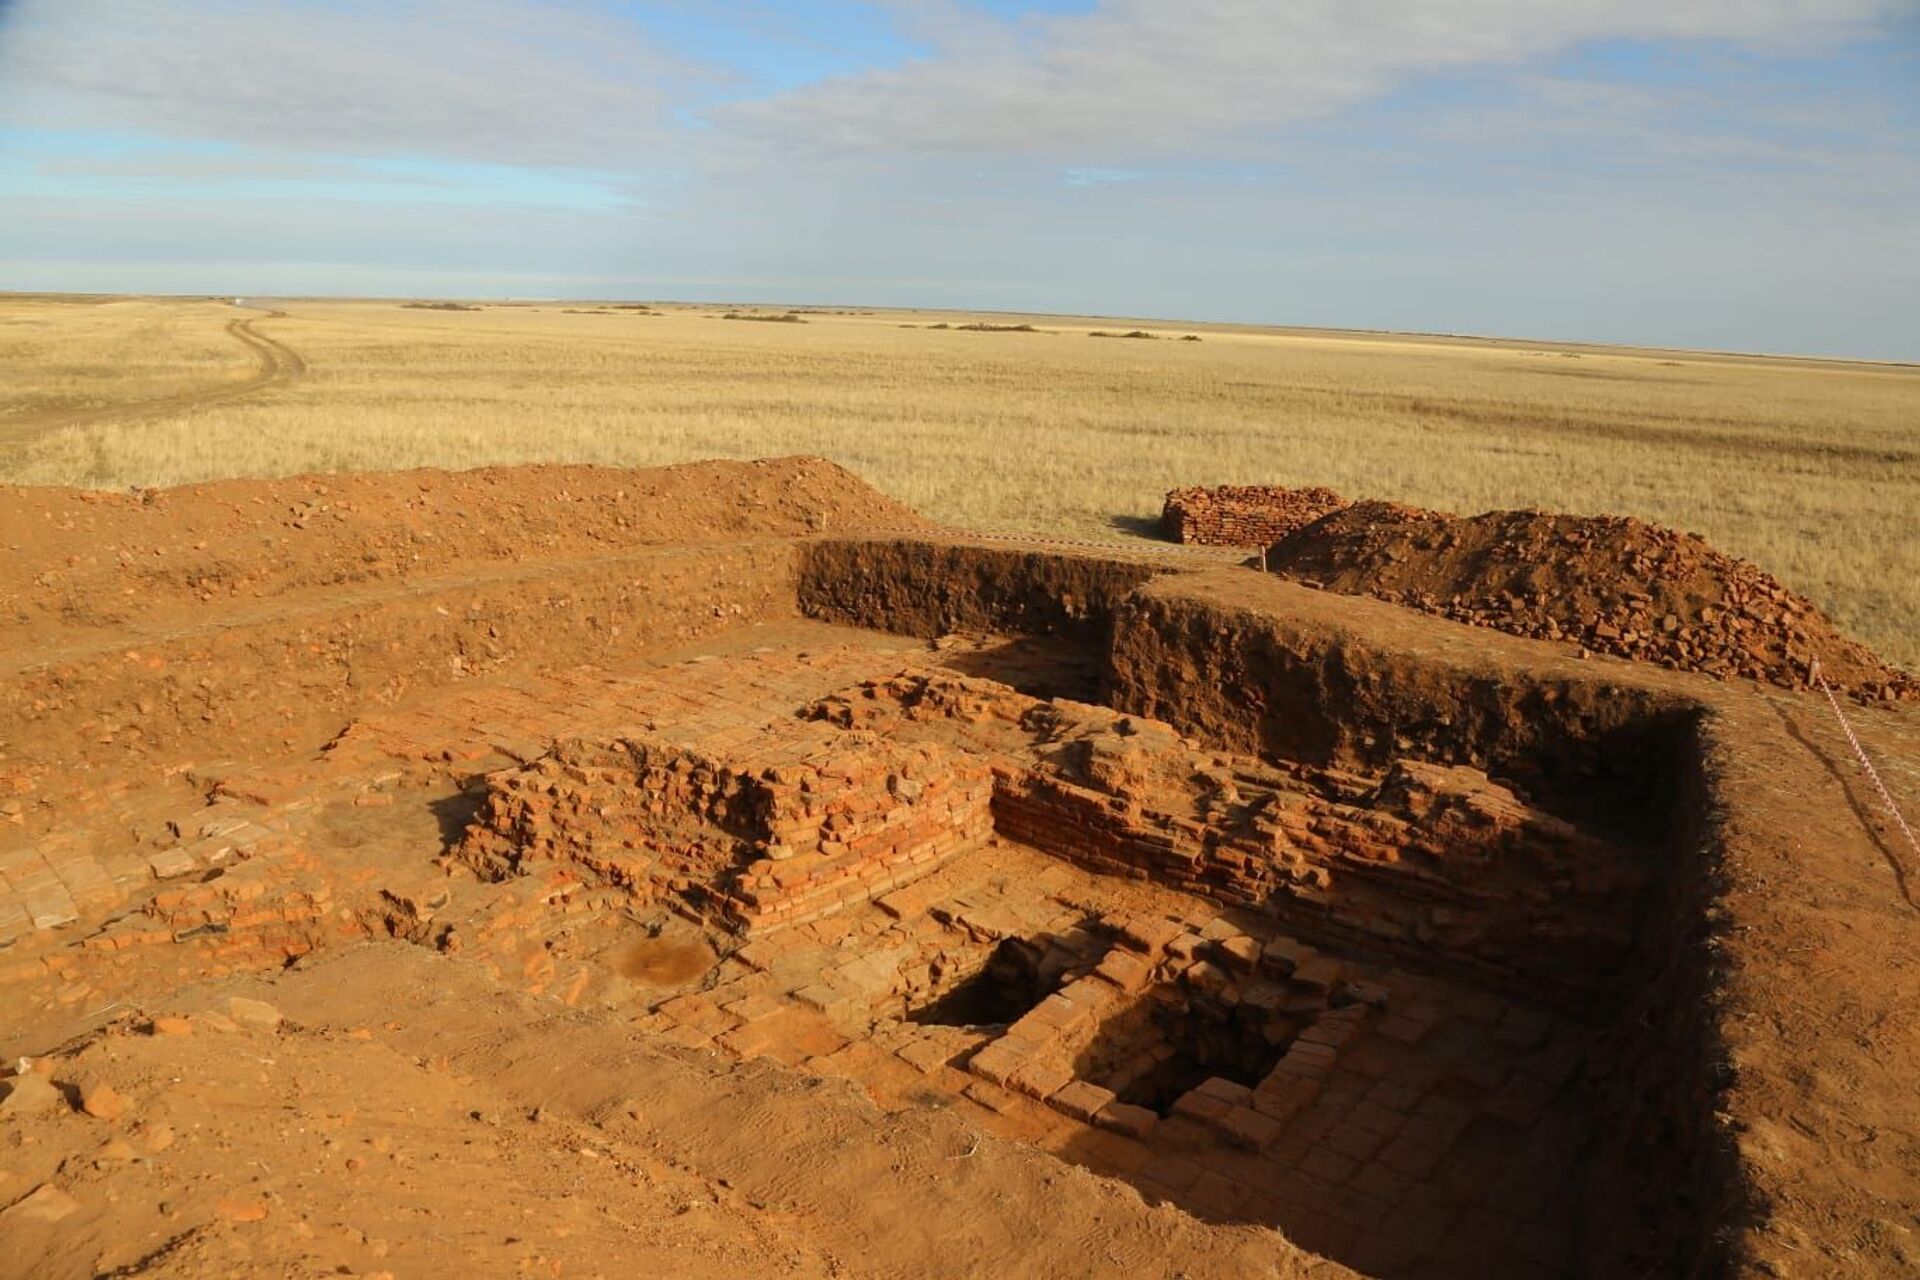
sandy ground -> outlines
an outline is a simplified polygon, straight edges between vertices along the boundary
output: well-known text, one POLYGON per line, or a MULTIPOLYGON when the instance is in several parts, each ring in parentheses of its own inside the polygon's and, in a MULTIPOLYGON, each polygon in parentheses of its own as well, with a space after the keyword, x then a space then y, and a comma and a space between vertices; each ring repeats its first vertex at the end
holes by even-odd
POLYGON ((54 1100, 35 1115, 9 1105, 6 1198, 54 1185, 6 1210, 7 1275, 538 1275, 832 1276, 1138 1273, 1283 1276, 1302 1274, 1301 1257, 1272 1231, 1204 1226, 1170 1206, 1148 1211, 1131 1190, 934 1112, 887 1116, 851 1085, 666 1047, 615 1019, 508 992, 474 967, 402 943, 344 949, 269 982, 237 981, 191 989, 80 1040, 47 1063, 99 1116, 54 1100))

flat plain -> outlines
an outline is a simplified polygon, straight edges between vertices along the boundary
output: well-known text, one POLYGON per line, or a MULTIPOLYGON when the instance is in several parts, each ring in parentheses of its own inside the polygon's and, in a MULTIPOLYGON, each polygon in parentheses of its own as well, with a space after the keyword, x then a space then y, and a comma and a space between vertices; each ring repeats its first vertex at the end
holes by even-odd
POLYGON ((1114 539, 1148 531, 1165 489, 1191 483, 1325 484, 1343 492, 1468 513, 1510 506, 1631 515, 1690 530, 1768 569, 1898 664, 1920 666, 1920 367, 1477 339, 1101 319, 802 309, 797 323, 741 323, 724 315, 781 316, 786 308, 548 303, 437 311, 389 301, 274 301, 246 311, 219 300, 0 298, 0 481, 122 488, 245 476, 542 461, 651 465, 714 457, 827 456, 935 519, 971 527, 1114 539), (228 330, 237 317, 306 364, 291 374, 228 330))

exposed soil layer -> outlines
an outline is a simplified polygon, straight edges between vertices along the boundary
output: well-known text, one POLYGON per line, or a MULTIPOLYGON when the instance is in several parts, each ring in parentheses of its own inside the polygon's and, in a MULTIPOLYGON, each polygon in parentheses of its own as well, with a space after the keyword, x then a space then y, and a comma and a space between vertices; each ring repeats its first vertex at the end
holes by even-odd
POLYGON ((821 541, 807 547, 799 588, 800 607, 810 616, 930 638, 958 631, 993 631, 1069 638, 1101 651, 1116 611, 1136 586, 1172 567, 1161 562, 1059 555, 1043 550, 955 545, 895 538, 869 542, 821 541))
POLYGON ((1500 511, 1467 518, 1385 502, 1362 502, 1341 508, 1277 540, 1265 554, 1269 570, 1344 593, 1366 594, 1459 621, 1725 679, 1748 678, 1787 688, 1806 687, 1814 663, 1828 681, 1861 701, 1920 699, 1920 682, 1842 635, 1819 609, 1749 562, 1718 552, 1699 537, 1626 517, 1584 517, 1533 511, 1500 511))
POLYGON ((1402 755, 1466 763, 1514 783, 1544 806, 1626 834, 1652 839, 1663 835, 1697 703, 1633 679, 1626 668, 1477 662, 1485 643, 1468 631, 1437 652, 1378 645, 1371 637, 1399 612, 1372 601, 1334 596, 1242 574, 1151 583, 1126 601, 1115 621, 1107 697, 1117 708, 1167 719, 1211 741, 1267 756, 1381 769, 1402 755), (1252 604, 1281 605, 1248 613, 1252 604))
POLYGON ((548 466, 211 483, 130 496, 61 489, 0 490, 0 543, 8 554, 0 595, 0 751, 21 781, 52 771, 183 770, 328 739, 353 710, 534 663, 552 667, 698 641, 741 625, 794 618, 795 534, 919 526, 922 520, 829 462, 803 458, 757 462, 716 462, 649 470, 548 466))
MULTIPOLYGON (((287 492, 354 487, 348 504, 276 534, 201 491, 103 501, 37 491, 0 496, 5 528, 35 531, 0 572, 12 642, 0 706, 0 1121, 0 1275, 596 1273, 611 1256, 679 1274, 1698 1275, 1893 1275, 1920 1271, 1911 1081, 1920 1069, 1919 872, 1880 817, 1823 700, 1596 657, 1188 556, 1093 554, 882 530, 913 519, 823 463, 631 471, 425 478, 519 501, 522 544, 464 512, 465 550, 429 538, 349 579, 353 549, 385 548, 422 476, 281 482, 287 492), (181 543, 166 516, 230 535, 233 593, 137 575, 181 543), (36 579, 69 570, 120 605, 63 611, 36 579), (92 510, 119 540, 99 563, 76 525, 92 510)), ((1920 776, 1920 718, 1898 702, 1855 709, 1856 729, 1903 802, 1920 776)))

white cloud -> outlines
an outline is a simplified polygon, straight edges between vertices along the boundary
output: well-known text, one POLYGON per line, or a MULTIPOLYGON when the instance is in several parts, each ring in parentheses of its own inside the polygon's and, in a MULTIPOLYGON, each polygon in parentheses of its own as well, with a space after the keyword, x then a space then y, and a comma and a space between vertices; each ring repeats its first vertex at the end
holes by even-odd
POLYGON ((696 138, 672 113, 732 76, 662 53, 635 22, 582 0, 17 0, 0 15, 0 122, 59 127, 112 127, 293 149, 615 169, 659 164, 666 153, 753 164, 755 141, 783 149, 959 151, 1031 156, 1085 169, 1118 168, 1199 151, 1230 154, 1290 123, 1334 113, 1424 73, 1521 62, 1592 39, 1703 39, 1796 46, 1860 33, 1911 0, 1169 0, 1108 0, 1089 13, 1003 19, 952 0, 882 0, 930 56, 714 109, 696 138))
POLYGON ((1490 64, 1513 64, 1593 39, 1722 40, 1765 45, 1818 42, 1859 33, 1895 11, 1902 0, 1283 0, 1111 0, 1089 13, 1005 21, 944 3, 900 0, 898 9, 938 51, 934 57, 808 86, 768 100, 737 104, 717 114, 721 121, 786 144, 810 143, 829 149, 897 148, 1014 153, 1084 159, 1164 155, 1237 141, 1358 103, 1418 74, 1490 64))
POLYGON ((675 91, 700 73, 655 51, 634 25, 589 8, 495 0, 351 0, 323 5, 287 0, 19 0, 0 25, 0 121, 49 127, 110 127, 302 149, 370 154, 407 154, 502 163, 601 165, 642 162, 660 140, 675 91))
POLYGON ((323 158, 259 148, 241 148, 216 154, 145 151, 136 154, 70 155, 40 160, 32 166, 36 177, 102 179, 131 184, 156 184, 164 186, 273 182, 336 183, 419 186, 446 185, 447 179, 400 171, 383 171, 345 159, 323 158))

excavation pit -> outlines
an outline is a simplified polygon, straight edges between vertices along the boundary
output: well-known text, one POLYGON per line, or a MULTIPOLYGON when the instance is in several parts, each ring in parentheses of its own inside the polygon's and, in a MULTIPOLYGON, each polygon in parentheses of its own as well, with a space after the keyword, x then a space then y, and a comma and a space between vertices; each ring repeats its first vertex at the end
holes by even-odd
POLYGON ((1309 1024, 1303 1017, 1284 1015, 1259 996, 1245 1004, 1226 1005, 1196 994, 1184 986, 1168 985, 1150 989, 1130 1008, 1104 1022, 1074 1061, 1075 1077, 1112 1092, 1119 1102, 1146 1108, 1163 1117, 1173 1114, 1182 1097, 1215 1078, 1249 1089, 1261 1084, 1283 1059, 1290 1045, 1309 1024))
MULTIPOLYGON (((987 1133, 1096 1171, 1209 1223, 1259 1224, 1369 1276, 1709 1273, 1750 1231, 1750 1188, 1792 1182, 1770 1213, 1844 1215, 1847 1206, 1730 1146, 1716 1115, 1764 1130, 1764 1100, 1826 1132, 1831 1118, 1781 1086, 1776 1021, 1729 1015, 1720 987, 1767 959, 1755 939, 1808 935, 1804 919, 1754 903, 1841 909, 1850 868, 1819 851, 1852 846, 1845 804, 1785 816, 1767 795, 1821 796, 1833 778, 1806 770, 1797 709, 1447 624, 1222 568, 921 537, 824 535, 736 548, 670 548, 530 590, 538 575, 315 617, 263 707, 275 707, 338 653, 352 658, 354 718, 317 757, 221 762, 253 748, 179 740, 163 699, 137 722, 190 770, 166 802, 129 792, 112 819, 140 830, 125 903, 82 867, 67 904, 35 882, 12 918, 19 974, 69 917, 100 925, 72 954, 76 1009, 107 1004, 146 947, 264 971, 366 929, 432 947, 499 983, 661 1042, 857 1083, 816 1105, 946 1112, 987 1133), (431 825, 387 816, 458 811, 465 795, 479 810, 441 864, 431 825), (1768 843, 1802 828, 1825 882, 1768 843), (631 949, 635 920, 660 921, 666 952, 631 949), (1065 937, 1067 960, 1036 962, 1039 941, 1065 937)), ((186 683, 273 660, 269 639, 238 624, 193 647, 158 640, 23 686, 23 698, 117 697, 163 657, 186 683)), ((41 823, 85 810, 31 799, 13 825, 52 866, 88 837, 41 823)), ((1800 1039, 1797 1063, 1853 1052, 1844 1037, 1800 1039)), ((710 1080, 751 1091, 768 1077, 721 1062, 710 1080)), ((14 738, 32 764, 36 721, 14 738)))
POLYGON ((939 994, 908 1010, 906 1021, 920 1025, 938 1025, 962 1027, 1002 1027, 1014 1023, 1058 989, 1063 977, 1059 969, 1046 964, 1051 947, 1023 939, 1007 938, 995 945, 978 968, 962 977, 939 994))
POLYGON ((1418 1275, 1437 1262, 1563 1268, 1581 1241, 1579 1205, 1616 1194, 1600 1157, 1592 1034, 1635 959, 1633 938, 1655 866, 1638 818, 1599 831, 1474 765, 1404 755, 1337 764, 1224 750, 1152 717, 1018 688, 982 673, 1034 649, 955 639, 918 657, 824 650, 799 663, 762 653, 661 673, 631 695, 638 705, 694 695, 702 707, 734 688, 780 689, 791 711, 770 717, 763 698, 730 721, 705 712, 697 736, 659 716, 614 743, 564 739, 548 758, 497 772, 464 853, 513 880, 541 869, 744 937, 714 988, 658 1001, 647 1025, 684 1043, 853 1078, 900 1105, 974 1107, 1033 1143, 1212 1221, 1272 1224, 1308 1246, 1382 1276, 1418 1275), (805 913, 717 911, 763 885, 805 913), (1424 1230, 1361 1229, 1414 1204, 1424 1230), (1431 1227, 1469 1219, 1493 1225, 1470 1244, 1431 1227), (773 841, 812 841, 802 859, 767 856, 773 841), (837 880, 809 880, 810 858, 833 867, 837 880))

